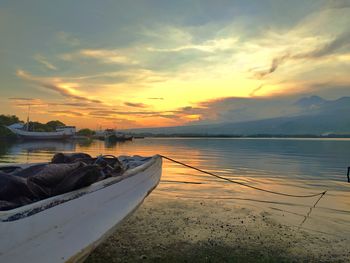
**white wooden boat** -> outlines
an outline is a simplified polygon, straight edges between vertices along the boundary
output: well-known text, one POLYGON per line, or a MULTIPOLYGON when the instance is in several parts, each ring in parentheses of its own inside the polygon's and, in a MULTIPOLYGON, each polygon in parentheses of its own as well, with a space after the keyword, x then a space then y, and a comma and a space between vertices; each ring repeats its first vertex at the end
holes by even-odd
POLYGON ((121 177, 111 177, 93 184, 87 187, 7 211, 0 211, 0 262, 9 263, 32 262, 38 263, 74 262, 81 262, 88 256, 90 252, 114 231, 116 226, 136 209, 158 184, 161 176, 162 158, 157 155, 147 159, 142 159, 138 166, 128 169, 121 177))
POLYGON ((75 134, 76 128, 73 126, 69 126, 59 127, 55 130, 57 131, 47 132, 38 132, 25 130, 23 125, 21 124, 14 124, 6 127, 20 138, 24 139, 39 140, 52 140, 63 139, 72 138, 75 134))

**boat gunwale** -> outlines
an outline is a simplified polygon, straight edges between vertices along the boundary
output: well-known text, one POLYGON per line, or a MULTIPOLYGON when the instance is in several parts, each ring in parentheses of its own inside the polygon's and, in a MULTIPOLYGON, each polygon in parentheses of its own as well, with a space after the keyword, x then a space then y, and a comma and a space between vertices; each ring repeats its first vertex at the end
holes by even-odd
MULTIPOLYGON (((94 183, 89 186, 66 193, 45 199, 16 208, 10 210, 4 211, 0 211, 0 222, 10 222, 22 219, 24 218, 38 213, 61 204, 68 202, 83 196, 100 190, 115 184, 139 173, 144 171, 156 163, 162 157, 159 155, 155 155, 151 157, 152 158, 141 165, 130 169, 120 176, 116 177, 110 177, 100 181, 94 183)), ((17 164, 5 165, 0 167, 12 166, 17 164)))
POLYGON ((58 139, 70 138, 74 136, 74 133, 65 131, 58 131, 42 132, 28 131, 10 127, 11 126, 6 126, 9 130, 13 132, 17 137, 25 139, 49 139, 53 140, 58 139))

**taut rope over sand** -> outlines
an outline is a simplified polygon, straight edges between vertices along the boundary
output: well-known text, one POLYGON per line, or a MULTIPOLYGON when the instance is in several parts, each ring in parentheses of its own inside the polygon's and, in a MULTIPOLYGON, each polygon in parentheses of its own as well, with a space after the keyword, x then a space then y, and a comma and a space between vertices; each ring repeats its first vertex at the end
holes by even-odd
POLYGON ((170 161, 181 165, 198 171, 202 173, 210 175, 219 179, 243 186, 260 191, 268 193, 277 195, 284 196, 299 198, 309 198, 319 196, 319 197, 316 201, 313 206, 311 206, 309 211, 306 215, 304 219, 299 226, 299 228, 301 227, 310 216, 313 209, 324 196, 327 192, 327 190, 323 192, 313 194, 305 195, 298 195, 285 193, 274 191, 269 190, 249 185, 245 183, 240 182, 209 172, 195 167, 176 160, 166 156, 160 155, 161 157, 170 161))
MULTIPOLYGON (((178 161, 166 156, 160 155, 161 157, 170 161, 181 165, 198 171, 209 175, 213 176, 222 180, 228 181, 232 183, 240 185, 257 190, 273 194, 291 197, 302 198, 306 198, 320 196, 320 199, 325 195, 327 191, 322 192, 313 194, 305 195, 297 195, 279 192, 269 190, 249 185, 245 183, 240 182, 212 173, 186 164, 182 162, 178 161)), ((317 204, 319 200, 315 203, 317 204)))

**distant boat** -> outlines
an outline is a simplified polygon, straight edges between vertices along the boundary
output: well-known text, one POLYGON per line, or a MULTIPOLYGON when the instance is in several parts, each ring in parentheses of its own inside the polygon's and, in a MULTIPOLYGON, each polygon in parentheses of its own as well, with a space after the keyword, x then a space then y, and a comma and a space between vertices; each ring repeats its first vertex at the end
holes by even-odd
POLYGON ((113 129, 107 129, 105 130, 96 132, 95 136, 94 136, 96 139, 103 140, 110 142, 125 141, 131 141, 133 138, 133 136, 119 132, 113 129))
MULTIPOLYGON (((162 170, 162 158, 157 155, 149 158, 137 157, 120 157, 121 161, 130 167, 121 176, 108 178, 83 188, 6 211, 0 211, 0 262, 12 263, 23 262, 50 263, 71 262, 81 262, 102 242, 115 231, 115 227, 140 206, 145 199, 159 183, 162 170)), ((0 167, 0 171, 12 170, 17 167, 28 168, 28 164, 13 164, 0 167)))
POLYGON ((58 127, 57 126, 56 131, 50 132, 38 132, 26 130, 24 125, 20 123, 16 123, 6 127, 20 138, 25 139, 51 140, 62 139, 72 138, 75 134, 76 130, 75 126, 66 126, 58 127))
POLYGON ((108 135, 106 136, 106 140, 113 142, 114 141, 131 141, 133 138, 133 136, 124 134, 116 133, 114 134, 108 135))

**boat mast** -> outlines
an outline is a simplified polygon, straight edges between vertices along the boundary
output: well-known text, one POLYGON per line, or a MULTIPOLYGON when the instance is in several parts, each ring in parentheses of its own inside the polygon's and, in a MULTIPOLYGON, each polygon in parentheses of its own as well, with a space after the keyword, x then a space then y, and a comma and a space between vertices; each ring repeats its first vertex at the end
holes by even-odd
POLYGON ((26 130, 29 131, 29 120, 30 108, 30 104, 28 104, 28 110, 27 121, 26 130))

